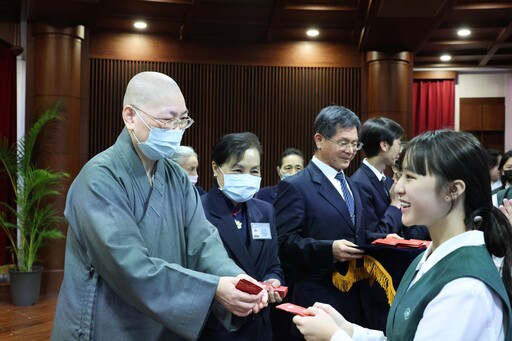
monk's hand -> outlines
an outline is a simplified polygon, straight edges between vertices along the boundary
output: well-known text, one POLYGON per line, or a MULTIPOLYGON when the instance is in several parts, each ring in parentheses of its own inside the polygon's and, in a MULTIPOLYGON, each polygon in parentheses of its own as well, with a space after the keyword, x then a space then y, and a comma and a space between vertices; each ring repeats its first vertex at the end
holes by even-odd
POLYGON ((364 251, 357 248, 357 245, 351 242, 344 239, 339 240, 334 240, 332 247, 333 256, 337 261, 342 262, 349 261, 349 260, 362 258, 364 254, 364 251))
POLYGON ((279 280, 275 279, 269 279, 264 282, 271 284, 269 290, 268 289, 269 302, 272 303, 278 303, 282 302, 282 298, 278 292, 274 291, 274 288, 278 288, 281 284, 279 280))
MULTIPOLYGON (((268 295, 266 295, 266 290, 262 290, 258 295, 252 295, 239 290, 235 287, 240 278, 236 277, 220 277, 220 278, 215 295, 215 300, 222 305, 236 316, 244 317, 247 316, 253 312, 259 312, 263 301, 265 300, 265 307, 268 303, 268 295)), ((246 278, 252 278, 248 276, 246 278)))
POLYGON ((241 279, 243 278, 263 288, 262 292, 261 290, 257 295, 250 295, 253 296, 258 296, 259 298, 257 302, 252 309, 252 313, 257 313, 262 309, 268 306, 269 298, 268 292, 267 292, 259 282, 250 276, 245 274, 241 274, 236 277, 237 279, 241 279))

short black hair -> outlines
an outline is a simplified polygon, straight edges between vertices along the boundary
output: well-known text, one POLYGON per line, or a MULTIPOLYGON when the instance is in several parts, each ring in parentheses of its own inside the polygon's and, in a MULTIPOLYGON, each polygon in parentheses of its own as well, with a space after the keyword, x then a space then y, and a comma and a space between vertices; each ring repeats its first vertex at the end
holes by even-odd
POLYGON ((499 157, 501 156, 501 152, 499 150, 491 148, 490 148, 486 150, 487 156, 488 165, 489 169, 491 169, 499 165, 499 157))
POLYGON ((322 109, 316 117, 314 124, 315 133, 318 133, 327 138, 330 138, 334 136, 339 128, 356 128, 359 136, 361 126, 361 122, 355 113, 348 109, 342 106, 331 105, 322 109))
POLYGON ((280 167, 282 166, 283 158, 284 158, 291 155, 296 155, 300 157, 304 160, 304 158, 303 154, 299 149, 293 148, 288 148, 284 150, 281 155, 278 163, 278 167, 280 167))
POLYGON ((258 150, 259 154, 262 155, 262 148, 258 138, 253 132, 244 132, 240 133, 233 133, 225 135, 215 143, 212 149, 212 159, 217 165, 221 165, 230 159, 234 159, 235 162, 239 162, 243 157, 245 153, 248 149, 254 149, 258 150))
MULTIPOLYGON (((505 155, 504 153, 501 159, 498 167, 500 171, 503 171, 503 168, 505 164, 512 156, 512 150, 510 150, 505 153, 505 155)), ((502 173, 501 177, 501 181, 503 185, 505 185, 507 184, 507 180, 505 176, 502 173)))
POLYGON ((380 152, 380 142, 383 141, 391 145, 398 139, 399 140, 403 137, 404 131, 400 124, 388 118, 382 117, 368 119, 362 126, 360 140, 363 144, 363 149, 367 157, 374 157, 380 152))

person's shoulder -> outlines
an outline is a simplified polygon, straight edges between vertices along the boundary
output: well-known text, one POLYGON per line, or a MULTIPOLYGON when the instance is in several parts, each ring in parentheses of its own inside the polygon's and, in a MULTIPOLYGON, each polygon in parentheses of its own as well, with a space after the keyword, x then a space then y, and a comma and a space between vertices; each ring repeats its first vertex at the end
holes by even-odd
POLYGON ((271 185, 273 186, 268 186, 260 188, 258 192, 256 193, 255 197, 258 198, 259 198, 259 195, 262 195, 271 193, 276 191, 277 189, 277 185, 271 185))
POLYGON ((498 197, 505 197, 507 198, 512 195, 512 186, 506 188, 504 188, 496 192, 495 195, 496 193, 498 197))
POLYGON ((494 195, 506 189, 505 186, 501 185, 501 186, 494 189, 493 189, 491 193, 493 194, 491 195, 494 195))
POLYGON ((201 196, 207 193, 201 186, 197 185, 195 185, 195 187, 197 190, 199 195, 201 196))
POLYGON ((273 207, 274 206, 270 203, 264 200, 260 199, 256 197, 254 197, 250 199, 255 205, 265 208, 268 208, 272 209, 273 207))
POLYGON ((362 167, 365 165, 361 165, 349 178, 351 180, 355 182, 366 181, 368 180, 368 176, 364 169, 362 167))

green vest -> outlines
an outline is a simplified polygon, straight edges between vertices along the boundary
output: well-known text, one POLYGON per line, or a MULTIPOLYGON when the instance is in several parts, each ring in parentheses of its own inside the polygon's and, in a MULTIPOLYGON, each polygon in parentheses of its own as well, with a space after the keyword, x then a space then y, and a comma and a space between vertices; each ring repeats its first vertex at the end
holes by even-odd
POLYGON ((509 187, 500 191, 496 193, 497 197, 497 201, 498 205, 502 205, 503 201, 504 198, 511 199, 512 199, 512 186, 509 187))
POLYGON ((408 288, 416 273, 416 268, 421 259, 422 255, 418 256, 408 269, 399 286, 387 319, 387 339, 391 341, 408 340, 413 340, 419 323, 426 307, 439 293, 446 284, 458 278, 465 277, 472 277, 482 281, 488 286, 502 299, 504 310, 504 319, 508 321, 505 340, 512 338, 512 314, 511 307, 504 284, 485 246, 465 246, 454 251, 442 259, 410 288, 408 288))

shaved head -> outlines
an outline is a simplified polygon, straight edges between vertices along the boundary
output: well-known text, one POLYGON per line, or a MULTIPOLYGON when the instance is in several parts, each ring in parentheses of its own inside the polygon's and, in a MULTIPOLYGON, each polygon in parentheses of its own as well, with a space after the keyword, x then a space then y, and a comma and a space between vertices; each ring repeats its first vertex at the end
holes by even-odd
POLYGON ((130 104, 133 105, 138 106, 143 104, 147 106, 156 106, 166 104, 170 101, 177 100, 183 101, 183 96, 177 83, 170 77, 164 74, 156 72, 141 72, 133 77, 129 82, 127 86, 123 102, 123 107, 130 104))

